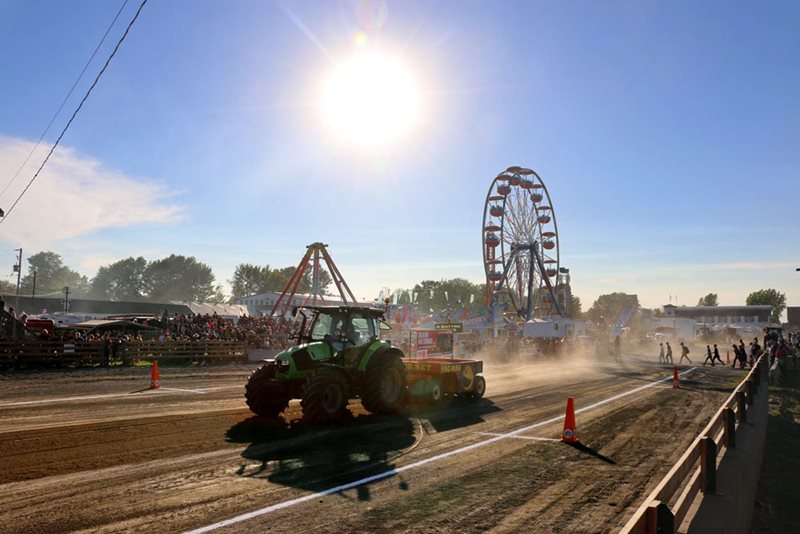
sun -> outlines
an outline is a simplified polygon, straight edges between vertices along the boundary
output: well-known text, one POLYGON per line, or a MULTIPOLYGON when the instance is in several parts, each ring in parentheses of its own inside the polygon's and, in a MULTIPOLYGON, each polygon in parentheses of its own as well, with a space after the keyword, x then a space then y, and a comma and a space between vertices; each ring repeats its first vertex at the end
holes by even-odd
POLYGON ((325 85, 322 106, 327 120, 336 135, 360 145, 384 144, 397 140, 410 131, 419 118, 419 95, 415 81, 406 68, 396 60, 385 56, 372 54, 357 56, 337 66, 325 85))

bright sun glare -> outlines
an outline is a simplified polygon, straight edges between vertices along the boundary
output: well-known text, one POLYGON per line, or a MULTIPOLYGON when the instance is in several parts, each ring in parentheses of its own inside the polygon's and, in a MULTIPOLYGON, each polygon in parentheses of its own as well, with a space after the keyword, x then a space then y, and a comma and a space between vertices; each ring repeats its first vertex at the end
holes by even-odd
POLYGON ((366 145, 384 144, 397 139, 409 130, 417 120, 419 111, 418 92, 413 79, 403 66, 390 58, 376 55, 363 55, 355 58, 337 67, 325 86, 323 107, 330 125, 336 133, 357 144, 366 145))

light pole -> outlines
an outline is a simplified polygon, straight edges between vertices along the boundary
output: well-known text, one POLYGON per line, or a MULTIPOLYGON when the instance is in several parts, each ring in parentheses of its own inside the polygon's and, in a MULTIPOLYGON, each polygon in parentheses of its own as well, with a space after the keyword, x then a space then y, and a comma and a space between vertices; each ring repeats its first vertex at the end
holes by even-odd
POLYGON ((32 288, 32 294, 31 303, 32 311, 35 310, 35 298, 36 280, 37 272, 34 267, 32 275, 33 275, 32 288))
POLYGON ((19 252, 18 262, 14 267, 14 269, 17 273, 16 302, 15 303, 15 312, 19 314, 19 295, 21 276, 22 249, 23 248, 15 249, 14 250, 19 252))

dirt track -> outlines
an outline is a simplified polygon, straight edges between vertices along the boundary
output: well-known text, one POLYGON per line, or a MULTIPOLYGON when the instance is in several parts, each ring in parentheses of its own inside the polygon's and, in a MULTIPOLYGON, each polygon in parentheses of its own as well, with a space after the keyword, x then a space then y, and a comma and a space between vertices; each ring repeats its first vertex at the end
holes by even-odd
POLYGON ((486 363, 487 395, 481 402, 457 401, 434 408, 413 408, 400 415, 375 417, 364 413, 357 401, 351 401, 352 418, 340 426, 309 426, 299 420, 299 406, 293 401, 280 423, 252 417, 243 402, 242 388, 251 366, 232 366, 204 369, 162 368, 160 391, 141 391, 150 383, 146 369, 94 370, 0 376, 0 532, 126 531, 147 532, 187 531, 234 519, 219 532, 354 532, 358 531, 471 532, 611 532, 619 528, 699 432, 742 375, 737 369, 700 367, 686 376, 679 391, 658 380, 671 377, 671 370, 629 355, 624 364, 573 359, 526 365, 486 363), (534 426, 563 415, 567 395, 574 397, 577 410, 650 384, 642 390, 578 414, 578 435, 596 456, 553 441, 529 438, 559 438, 562 421, 534 426), (241 520, 240 515, 258 511, 257 516, 241 520))

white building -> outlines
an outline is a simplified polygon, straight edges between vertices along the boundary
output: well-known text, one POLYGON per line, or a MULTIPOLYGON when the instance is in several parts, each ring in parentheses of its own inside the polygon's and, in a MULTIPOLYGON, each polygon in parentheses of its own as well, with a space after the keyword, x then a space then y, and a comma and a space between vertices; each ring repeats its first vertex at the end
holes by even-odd
POLYGON ((720 333, 740 337, 757 335, 768 325, 772 309, 770 305, 738 306, 677 306, 670 304, 663 306, 663 316, 652 318, 653 324, 650 329, 655 331, 672 330, 676 338, 688 341, 694 339, 695 335, 720 333))
MULTIPOLYGON (((248 315, 253 316, 270 315, 275 304, 278 300, 281 294, 280 292, 265 292, 236 299, 236 303, 246 307, 248 315)), ((295 294, 288 306, 289 311, 293 306, 314 305, 314 299, 310 295, 302 294, 295 294)), ((342 298, 327 295, 322 298, 316 297, 316 305, 334 305, 343 304, 342 298)), ((378 307, 379 303, 376 301, 360 301, 355 304, 360 305, 378 307)), ((282 302, 281 307, 289 299, 287 294, 282 302)), ((384 303, 380 303, 381 308, 384 303)))

